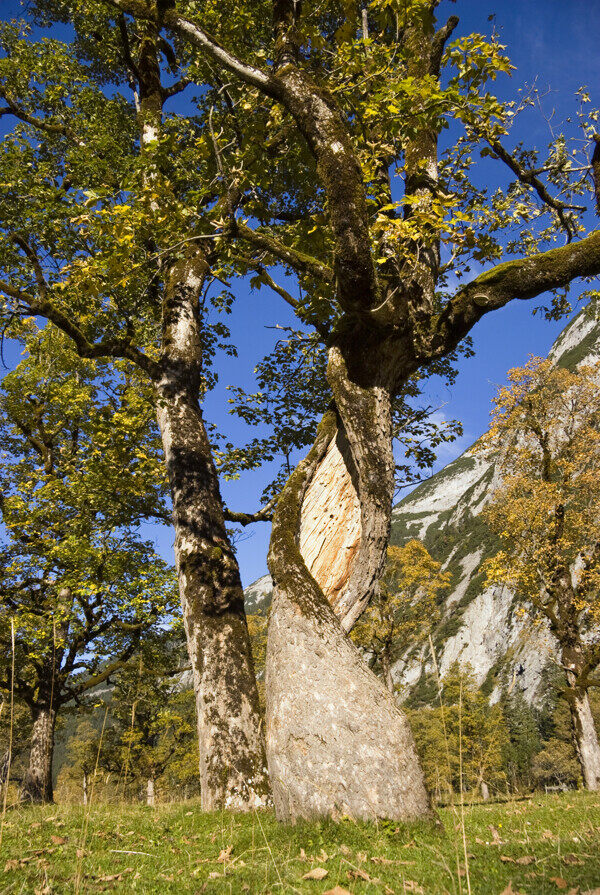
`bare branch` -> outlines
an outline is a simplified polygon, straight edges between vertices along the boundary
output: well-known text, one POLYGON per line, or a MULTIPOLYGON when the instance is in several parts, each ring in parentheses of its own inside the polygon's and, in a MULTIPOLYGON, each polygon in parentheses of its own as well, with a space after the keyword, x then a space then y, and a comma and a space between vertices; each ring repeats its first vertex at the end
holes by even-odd
POLYGON ((224 515, 225 521, 239 524, 245 526, 256 522, 272 520, 273 512, 281 495, 277 494, 260 510, 254 514, 250 514, 238 512, 233 512, 224 507, 224 515))
POLYGON ((553 209, 556 213, 561 225, 567 236, 567 241, 571 242, 576 233, 573 222, 566 212, 569 206, 551 195, 545 185, 533 171, 523 167, 517 159, 503 147, 499 140, 481 134, 495 154, 505 163, 521 182, 532 187, 544 204, 553 209))

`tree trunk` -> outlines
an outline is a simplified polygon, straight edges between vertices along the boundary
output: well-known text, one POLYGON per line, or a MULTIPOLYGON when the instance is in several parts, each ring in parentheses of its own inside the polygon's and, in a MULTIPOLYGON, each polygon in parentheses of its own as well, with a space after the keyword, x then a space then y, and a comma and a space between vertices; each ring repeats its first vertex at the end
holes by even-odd
POLYGON ((201 379, 202 347, 200 324, 197 312, 198 298, 208 268, 200 250, 191 247, 184 258, 171 267, 165 289, 163 324, 162 378, 156 385, 157 411, 169 478, 176 535, 175 550, 183 615, 195 689, 200 752, 201 806, 207 811, 221 806, 243 811, 268 804, 269 790, 257 691, 238 565, 225 529, 218 478, 198 401, 201 379))
POLYGON ((83 774, 82 789, 83 787, 83 805, 87 807, 88 801, 88 776, 86 771, 84 771, 83 774))
POLYGON ((383 388, 364 389, 350 382, 339 350, 331 351, 328 373, 338 413, 330 410, 321 422, 314 447, 288 480, 275 512, 269 555, 274 590, 268 638, 266 681, 267 727, 267 753, 276 812, 280 820, 322 817, 336 817, 409 819, 429 815, 430 805, 410 728, 385 685, 368 669, 337 618, 348 630, 369 600, 381 572, 388 540, 393 488, 393 464, 389 396, 383 388), (305 537, 307 518, 318 542, 305 537), (323 512, 331 521, 331 528, 316 523, 323 512), (345 545, 339 539, 340 524, 349 532, 345 545), (323 562, 322 555, 331 552, 331 562, 323 562))
POLYGON ((49 705, 43 704, 32 707, 33 726, 30 749, 29 764, 22 783, 21 796, 22 801, 38 804, 52 803, 53 799, 52 770, 56 710, 49 705))
POLYGON ((386 647, 381 656, 381 661, 382 677, 386 687, 393 697, 395 693, 395 685, 391 670, 391 664, 387 649, 386 647))
POLYGON ((148 807, 155 807, 155 786, 153 778, 148 778, 147 782, 146 803, 148 807))
POLYGON ((575 678, 572 672, 567 672, 567 678, 570 690, 568 697, 570 709, 573 741, 582 772, 585 788, 592 791, 600 790, 600 747, 587 691, 582 691, 575 686, 575 678))
POLYGON ((480 785, 482 798, 484 802, 490 801, 489 800, 489 790, 488 786, 486 782, 482 780, 480 785))

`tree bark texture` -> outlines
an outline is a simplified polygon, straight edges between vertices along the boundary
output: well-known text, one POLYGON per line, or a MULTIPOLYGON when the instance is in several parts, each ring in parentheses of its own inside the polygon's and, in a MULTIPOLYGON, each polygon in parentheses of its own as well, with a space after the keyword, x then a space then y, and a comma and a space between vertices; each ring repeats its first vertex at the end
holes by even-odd
POLYGON ((567 672, 568 685, 572 688, 568 694, 571 718, 571 726, 574 746, 581 769, 585 788, 592 791, 598 791, 600 787, 600 746, 587 692, 576 688, 572 672, 567 672))
POLYGON ((204 811, 222 807, 245 810, 265 805, 270 798, 258 697, 238 565, 225 529, 218 478, 198 401, 202 358, 200 323, 197 315, 198 297, 208 268, 200 250, 191 247, 180 261, 171 268, 165 290, 163 347, 161 361, 162 376, 156 385, 157 413, 168 470, 176 535, 175 548, 181 601, 195 688, 200 751, 201 804, 204 811))
POLYGON ((44 804, 53 802, 52 764, 53 760, 56 712, 50 703, 35 705, 31 708, 33 723, 29 760, 29 764, 22 783, 21 796, 22 801, 34 804, 44 804))
MULTIPOLYGON (((389 423, 389 405, 381 393, 363 394, 344 424, 333 410, 323 418, 313 449, 290 478, 279 501, 273 522, 269 566, 275 585, 269 630, 266 678, 267 725, 267 754, 277 818, 293 822, 300 818, 334 817, 410 819, 429 814, 430 805, 410 728, 388 690, 368 668, 344 631, 337 617, 352 618, 345 610, 344 598, 349 594, 369 594, 378 577, 381 558, 381 537, 386 541, 391 501, 391 456, 379 457, 379 467, 361 462, 364 445, 353 428, 355 414, 370 412, 374 439, 389 423), (344 457, 362 507, 360 540, 356 546, 354 536, 345 588, 333 595, 337 616, 302 556, 298 532, 306 498, 334 457, 339 467, 336 451, 344 457), (384 476, 376 481, 376 470, 384 476)), ((347 408, 347 397, 342 386, 339 406, 347 408)), ((330 364, 336 369, 340 359, 335 355, 330 364)))

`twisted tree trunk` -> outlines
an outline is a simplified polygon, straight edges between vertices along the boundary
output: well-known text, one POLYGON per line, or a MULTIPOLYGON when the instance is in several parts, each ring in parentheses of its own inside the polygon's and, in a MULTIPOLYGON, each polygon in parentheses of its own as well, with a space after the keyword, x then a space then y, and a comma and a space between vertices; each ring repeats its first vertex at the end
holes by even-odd
POLYGON ((52 766, 53 760, 56 712, 50 701, 44 701, 31 707, 33 725, 28 768, 24 777, 21 790, 21 800, 35 804, 44 804, 53 802, 52 766))
POLYGON ((407 819, 429 815, 430 806, 411 731, 388 689, 366 666, 341 625, 348 629, 367 603, 380 574, 388 541, 393 487, 390 393, 383 387, 364 388, 351 381, 340 349, 330 350, 328 374, 336 406, 323 417, 313 449, 289 479, 275 512, 269 557, 274 592, 269 629, 266 676, 267 754, 277 816, 285 821, 322 816, 407 819), (306 535, 308 530, 316 534, 314 541, 306 535))
POLYGON ((202 366, 202 339, 197 310, 198 298, 208 268, 200 249, 190 247, 183 258, 171 268, 165 288, 161 377, 156 384, 157 414, 168 470, 176 535, 175 547, 180 593, 189 654, 193 671, 200 750, 201 805, 206 810, 222 807, 245 810, 265 805, 270 797, 256 683, 238 565, 226 532, 217 473, 198 401, 202 366))

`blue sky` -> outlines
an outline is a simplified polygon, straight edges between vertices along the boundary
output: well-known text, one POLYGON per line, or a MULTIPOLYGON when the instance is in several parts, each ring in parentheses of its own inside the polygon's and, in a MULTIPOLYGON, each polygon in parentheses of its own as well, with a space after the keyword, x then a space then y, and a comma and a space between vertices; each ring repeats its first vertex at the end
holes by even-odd
MULTIPOLYGON (((460 21, 456 36, 475 30, 489 32, 488 15, 495 13, 495 25, 517 71, 496 85, 499 95, 514 94, 517 88, 535 82, 541 91, 549 90, 544 100, 547 111, 556 110, 553 121, 557 123, 575 110, 575 91, 581 84, 589 86, 593 105, 600 106, 600 55, 597 50, 600 36, 600 0, 569 0, 520 0, 460 0, 456 3, 442 2, 439 15, 458 14, 460 21)), ((565 323, 551 323, 530 313, 534 303, 516 302, 482 320, 473 331, 475 357, 460 361, 458 379, 452 390, 432 385, 428 397, 448 417, 462 420, 465 436, 458 442, 441 450, 437 469, 459 454, 487 428, 491 395, 510 367, 523 363, 530 354, 545 355, 565 323)), ((238 359, 222 358, 219 362, 220 385, 206 400, 205 416, 233 438, 243 440, 256 434, 228 414, 226 384, 241 384, 251 391, 253 366, 271 349, 277 336, 271 326, 293 324, 291 310, 276 296, 264 290, 252 293, 243 285, 236 287, 237 303, 230 322, 234 342, 238 347, 238 359)), ((237 546, 244 585, 266 572, 268 524, 256 525, 237 546)), ((252 511, 258 508, 259 495, 269 479, 269 470, 259 470, 236 482, 222 484, 226 503, 234 509, 252 511)), ((549 139, 548 125, 541 116, 528 115, 519 125, 518 135, 532 145, 545 145, 549 139)), ((165 558, 172 560, 172 529, 147 528, 165 558)), ((1 18, 9 18, 21 10, 18 0, 0 0, 1 18)))

